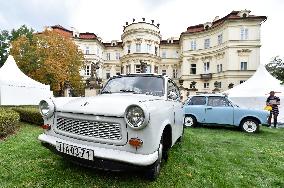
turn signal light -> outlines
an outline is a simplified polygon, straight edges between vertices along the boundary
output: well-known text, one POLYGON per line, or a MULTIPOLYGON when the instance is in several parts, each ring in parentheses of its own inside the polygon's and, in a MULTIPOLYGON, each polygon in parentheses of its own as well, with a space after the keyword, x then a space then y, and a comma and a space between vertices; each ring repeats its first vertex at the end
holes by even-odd
POLYGON ((52 129, 50 128, 52 127, 48 124, 44 124, 46 125, 42 125, 42 128, 48 130, 52 129))
POLYGON ((143 141, 138 138, 132 138, 129 140, 129 144, 134 147, 139 148, 143 145, 143 141))

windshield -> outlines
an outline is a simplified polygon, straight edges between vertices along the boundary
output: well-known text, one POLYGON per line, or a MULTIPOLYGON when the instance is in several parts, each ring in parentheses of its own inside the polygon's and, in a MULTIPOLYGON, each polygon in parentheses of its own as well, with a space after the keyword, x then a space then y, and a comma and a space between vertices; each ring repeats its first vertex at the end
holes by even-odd
POLYGON ((163 96, 164 94, 164 80, 162 77, 150 76, 123 76, 121 77, 116 77, 112 79, 109 80, 106 85, 103 89, 101 93, 121 93, 128 92, 140 94, 146 94, 158 96, 163 96))

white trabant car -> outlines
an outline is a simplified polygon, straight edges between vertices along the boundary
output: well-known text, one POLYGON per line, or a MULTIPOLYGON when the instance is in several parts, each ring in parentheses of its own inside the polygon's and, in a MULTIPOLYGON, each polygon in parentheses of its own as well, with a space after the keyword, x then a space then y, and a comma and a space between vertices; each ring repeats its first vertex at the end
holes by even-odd
POLYGON ((177 141, 181 140, 183 133, 183 110, 179 90, 175 83, 166 76, 151 74, 129 74, 127 75, 120 75, 109 79, 99 95, 94 97, 74 98, 53 98, 40 101, 39 108, 44 120, 43 128, 46 129, 38 138, 44 146, 76 163, 103 169, 112 170, 122 170, 125 166, 132 167, 139 167, 145 170, 147 177, 154 180, 159 174, 162 160, 167 160, 168 151, 177 141))

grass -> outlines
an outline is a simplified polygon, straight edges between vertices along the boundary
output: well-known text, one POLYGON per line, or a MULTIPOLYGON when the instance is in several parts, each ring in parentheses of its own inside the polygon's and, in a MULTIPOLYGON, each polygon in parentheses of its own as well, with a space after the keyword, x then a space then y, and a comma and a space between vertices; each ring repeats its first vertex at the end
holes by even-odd
POLYGON ((160 176, 155 182, 151 182, 142 177, 142 174, 130 172, 107 172, 85 168, 75 165, 52 153, 40 145, 37 136, 43 131, 38 127, 27 124, 21 124, 21 128, 18 133, 11 136, 0 142, 0 187, 164 187, 258 187, 284 187, 284 129, 269 129, 262 126, 260 134, 249 135, 234 129, 224 128, 206 128, 186 129, 183 142, 174 146, 170 151, 169 160, 163 167, 160 176))

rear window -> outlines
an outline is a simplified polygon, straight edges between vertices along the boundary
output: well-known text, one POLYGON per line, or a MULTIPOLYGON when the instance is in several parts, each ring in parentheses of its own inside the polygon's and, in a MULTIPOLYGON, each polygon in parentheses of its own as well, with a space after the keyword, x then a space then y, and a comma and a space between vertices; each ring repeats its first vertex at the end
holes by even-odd
POLYGON ((189 100, 188 105, 205 105, 206 103, 206 98, 201 96, 195 96, 193 97, 189 100))

